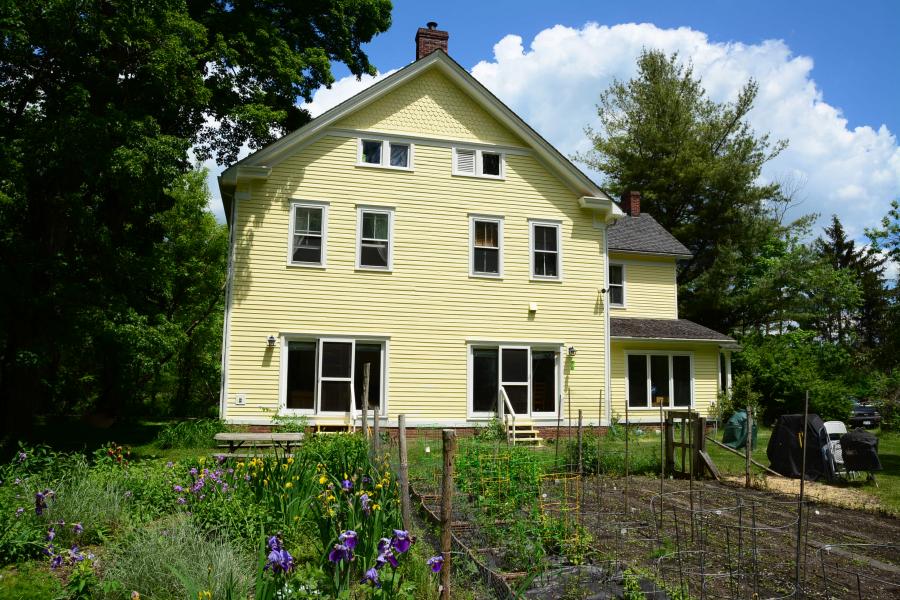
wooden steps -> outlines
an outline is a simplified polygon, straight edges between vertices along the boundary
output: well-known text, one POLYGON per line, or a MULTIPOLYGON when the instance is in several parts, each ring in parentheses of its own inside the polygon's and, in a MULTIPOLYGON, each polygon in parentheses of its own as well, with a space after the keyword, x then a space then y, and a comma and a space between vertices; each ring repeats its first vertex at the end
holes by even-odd
POLYGON ((519 424, 517 423, 515 427, 507 426, 507 436, 510 443, 515 444, 542 446, 544 441, 539 435, 539 431, 535 429, 531 423, 519 424))
POLYGON ((320 424, 315 426, 315 435, 331 435, 339 433, 348 433, 352 431, 351 426, 338 424, 330 425, 320 424))

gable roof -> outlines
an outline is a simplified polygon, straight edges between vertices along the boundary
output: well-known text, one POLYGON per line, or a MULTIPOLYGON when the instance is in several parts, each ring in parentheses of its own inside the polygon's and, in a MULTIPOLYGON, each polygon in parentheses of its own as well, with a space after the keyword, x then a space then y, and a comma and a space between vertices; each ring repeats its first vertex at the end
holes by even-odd
POLYGON ((637 216, 624 216, 608 226, 608 250, 613 251, 674 256, 678 257, 689 258, 693 255, 688 249, 650 215, 642 212, 637 216))
POLYGON ((327 111, 300 128, 230 166, 219 176, 219 184, 226 210, 226 216, 230 218, 230 206, 238 179, 265 179, 272 167, 319 135, 324 134, 327 128, 346 116, 358 110, 429 69, 439 69, 492 116, 522 138, 540 161, 580 195, 582 206, 602 210, 614 218, 624 214, 612 199, 592 180, 447 54, 441 50, 437 50, 394 73, 327 111))
POLYGON ((731 337, 685 319, 657 319, 612 317, 610 321, 610 337, 617 338, 666 340, 713 341, 729 345, 738 343, 731 337))

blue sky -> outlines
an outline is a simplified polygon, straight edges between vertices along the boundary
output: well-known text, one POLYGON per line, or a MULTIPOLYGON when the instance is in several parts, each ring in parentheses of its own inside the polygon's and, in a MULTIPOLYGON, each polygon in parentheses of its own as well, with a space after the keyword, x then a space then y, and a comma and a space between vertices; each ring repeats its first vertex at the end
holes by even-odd
MULTIPOLYGON (((307 108, 315 116, 414 60, 415 30, 432 19, 450 33, 449 52, 455 59, 567 156, 590 149, 583 128, 596 124, 595 104, 600 93, 615 79, 626 80, 634 74, 635 60, 643 47, 679 53, 683 60, 692 62, 710 97, 719 102, 733 100, 742 86, 751 76, 760 83, 760 92, 749 122, 758 133, 790 141, 787 150, 765 166, 761 179, 780 182, 794 190, 798 204, 786 217, 820 214, 814 236, 833 213, 839 215, 851 236, 865 242, 864 229, 876 225, 893 200, 900 197, 900 1, 709 1, 542 1, 495 2, 462 0, 435 2, 395 0, 392 27, 365 47, 380 77, 355 80, 342 65, 335 65, 336 84, 318 91, 307 108)), ((211 177, 213 211, 222 219, 221 200, 211 177)), ((208 163, 213 177, 224 167, 208 163)), ((602 183, 602 174, 589 173, 602 183)))

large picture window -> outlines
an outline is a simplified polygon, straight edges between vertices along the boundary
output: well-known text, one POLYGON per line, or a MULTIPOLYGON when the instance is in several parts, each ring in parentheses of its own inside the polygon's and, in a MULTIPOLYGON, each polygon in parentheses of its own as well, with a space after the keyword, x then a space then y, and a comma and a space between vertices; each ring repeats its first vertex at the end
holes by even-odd
POLYGON ((368 405, 375 410, 381 409, 384 390, 384 342, 343 339, 323 338, 307 340, 291 340, 286 343, 284 405, 285 409, 316 413, 344 413, 362 408, 365 363, 370 365, 368 405))
POLYGON ((558 389, 559 351, 555 349, 524 346, 471 347, 471 375, 470 379, 471 413, 476 416, 489 416, 495 414, 498 408, 500 389, 506 392, 513 410, 519 415, 540 414, 555 414, 557 409, 558 389))
POLYGON ((687 354, 641 353, 627 353, 626 357, 627 373, 627 390, 629 407, 636 408, 661 407, 688 407, 692 405, 693 391, 692 356, 687 354))
POLYGON ((296 265, 309 266, 325 266, 327 210, 327 205, 323 203, 313 203, 305 202, 292 204, 291 229, 291 236, 289 262, 296 265))

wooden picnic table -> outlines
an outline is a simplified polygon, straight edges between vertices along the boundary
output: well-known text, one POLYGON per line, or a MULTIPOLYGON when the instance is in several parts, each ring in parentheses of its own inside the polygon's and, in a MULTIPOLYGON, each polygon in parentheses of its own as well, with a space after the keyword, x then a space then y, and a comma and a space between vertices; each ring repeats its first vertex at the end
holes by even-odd
POLYGON ((233 453, 246 443, 252 447, 276 447, 283 448, 286 452, 290 453, 292 444, 299 444, 303 439, 304 434, 299 432, 293 433, 283 433, 263 432, 257 433, 249 432, 227 433, 216 433, 214 438, 223 448, 226 444, 229 449, 229 453, 233 453))

